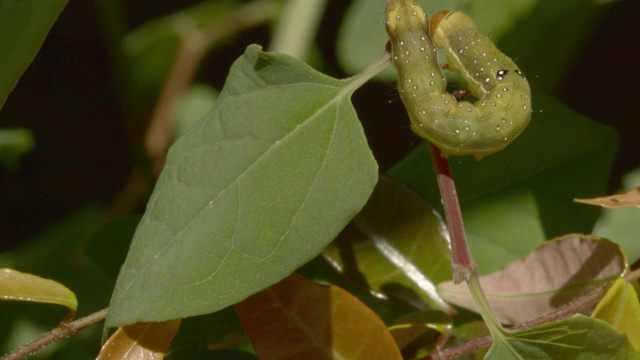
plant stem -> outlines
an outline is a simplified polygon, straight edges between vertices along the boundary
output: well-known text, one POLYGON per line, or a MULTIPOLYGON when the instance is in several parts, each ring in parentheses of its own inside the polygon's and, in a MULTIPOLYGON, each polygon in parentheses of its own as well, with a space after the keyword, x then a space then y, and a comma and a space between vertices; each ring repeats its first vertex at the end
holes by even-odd
MULTIPOLYGON (((511 331, 522 330, 546 323, 560 320, 576 313, 582 309, 593 305, 602 298, 612 282, 610 282, 595 289, 589 293, 573 301, 566 304, 554 311, 522 324, 516 325, 508 329, 511 331)), ((443 350, 439 354, 439 360, 453 359, 491 345, 492 341, 492 336, 485 336, 460 345, 443 350)))
POLYGON ((441 151, 435 146, 429 143, 431 155, 435 169, 449 231, 451 244, 452 256, 453 280, 456 285, 464 281, 468 281, 473 273, 476 273, 476 267, 473 261, 469 250, 457 194, 448 159, 441 157, 441 151))
POLYGON ((109 308, 105 308, 94 313, 69 323, 62 323, 56 328, 50 331, 39 338, 11 352, 0 358, 0 360, 16 360, 23 359, 34 354, 41 349, 57 341, 73 335, 78 331, 101 320, 105 319, 109 308))
POLYGON ((453 282, 457 284, 466 281, 473 299, 494 340, 503 339, 505 331, 492 310, 481 287, 476 267, 471 256, 468 245, 456 189, 448 159, 441 157, 440 149, 430 143, 430 151, 435 169, 447 222, 449 230, 452 254, 453 282))

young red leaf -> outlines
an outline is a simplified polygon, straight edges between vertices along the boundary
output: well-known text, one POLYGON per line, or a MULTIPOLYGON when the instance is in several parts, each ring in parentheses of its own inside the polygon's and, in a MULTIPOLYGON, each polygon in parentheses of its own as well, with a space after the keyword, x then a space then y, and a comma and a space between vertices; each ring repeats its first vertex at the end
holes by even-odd
POLYGON ((330 358, 345 359, 401 359, 400 353, 392 337, 384 324, 375 313, 356 298, 340 287, 320 285, 294 274, 277 284, 235 305, 235 309, 249 336, 260 359, 326 359, 330 358))

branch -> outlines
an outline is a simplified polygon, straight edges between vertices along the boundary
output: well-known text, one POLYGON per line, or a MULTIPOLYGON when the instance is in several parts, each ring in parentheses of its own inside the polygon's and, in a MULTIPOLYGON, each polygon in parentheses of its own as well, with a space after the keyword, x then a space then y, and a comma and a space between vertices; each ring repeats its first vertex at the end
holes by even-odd
POLYGON ((0 360, 16 360, 23 359, 34 354, 41 349, 59 340, 72 336, 78 331, 88 326, 105 319, 109 308, 105 308, 75 321, 67 323, 62 323, 56 328, 43 335, 43 336, 11 352, 0 358, 0 360))

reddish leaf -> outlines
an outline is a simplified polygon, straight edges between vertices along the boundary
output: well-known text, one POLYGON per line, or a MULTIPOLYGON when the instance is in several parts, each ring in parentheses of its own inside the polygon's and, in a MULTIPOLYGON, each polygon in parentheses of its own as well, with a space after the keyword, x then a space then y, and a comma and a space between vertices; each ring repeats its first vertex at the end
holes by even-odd
POLYGON ((179 328, 181 319, 162 322, 137 323, 124 327, 120 327, 109 339, 103 346, 96 360, 161 360, 169 347, 174 336, 179 328))
POLYGON ((259 358, 264 360, 285 359, 401 359, 400 353, 392 337, 378 316, 355 297, 339 287, 319 285, 295 274, 277 284, 235 305, 236 310, 253 344, 259 358))
MULTIPOLYGON (((501 270, 480 278, 483 289, 492 308, 501 322, 507 324, 515 324, 524 322, 552 311, 572 300, 619 276, 626 268, 626 258, 619 246, 607 240, 581 235, 568 235, 548 242, 521 260, 511 263, 501 270)), ((438 284, 438 292, 449 302, 475 311, 476 307, 465 284, 455 285, 451 282, 438 284)))

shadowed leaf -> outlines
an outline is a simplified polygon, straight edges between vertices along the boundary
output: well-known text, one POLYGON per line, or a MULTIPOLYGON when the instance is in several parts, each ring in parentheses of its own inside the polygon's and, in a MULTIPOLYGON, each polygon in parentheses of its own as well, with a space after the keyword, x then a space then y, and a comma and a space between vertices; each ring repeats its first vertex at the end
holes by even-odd
MULTIPOLYGON (((626 260, 620 248, 610 241, 587 236, 570 235, 548 242, 521 260, 507 265, 503 270, 481 277, 480 282, 490 304, 501 323, 508 324, 522 323, 554 310, 575 298, 585 294, 599 286, 618 277, 625 270, 626 260)), ((476 307, 469 293, 466 284, 455 285, 449 281, 438 285, 438 292, 449 302, 475 311, 476 307)))
POLYGON ((413 312, 396 319, 393 325, 389 327, 389 331, 400 349, 404 349, 409 344, 419 336, 430 330, 431 330, 437 335, 449 333, 452 331, 453 325, 451 317, 445 313, 440 311, 429 311, 427 312, 413 312))
POLYGON ((454 310, 441 299, 435 290, 435 284, 451 277, 451 266, 446 228, 441 218, 420 195, 398 181, 388 177, 381 177, 371 197, 363 209, 345 229, 323 252, 324 257, 338 270, 378 296, 399 300, 416 308, 424 310, 431 308, 444 310, 451 314, 454 310))

